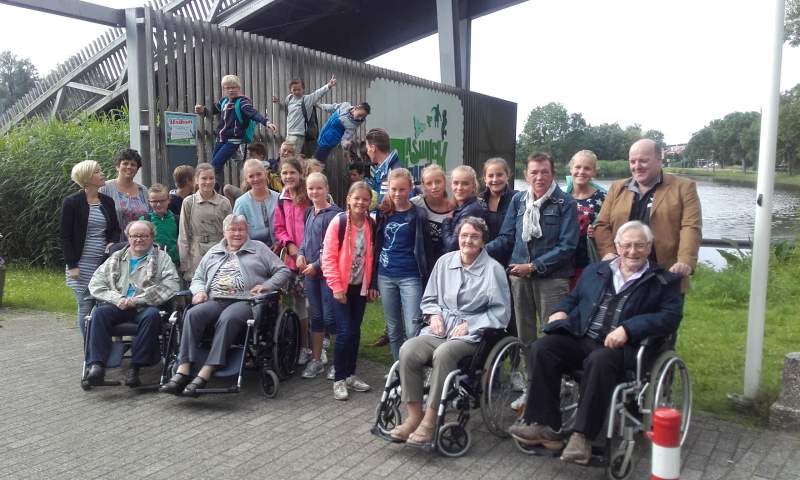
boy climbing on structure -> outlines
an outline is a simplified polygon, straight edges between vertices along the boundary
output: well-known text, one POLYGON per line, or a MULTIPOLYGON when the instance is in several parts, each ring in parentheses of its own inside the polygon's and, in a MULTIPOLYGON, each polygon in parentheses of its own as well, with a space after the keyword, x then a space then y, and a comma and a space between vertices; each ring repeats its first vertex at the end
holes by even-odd
MULTIPOLYGON (((267 116, 260 113, 255 109, 250 99, 241 93, 241 83, 239 77, 235 75, 225 75, 222 79, 221 84, 224 96, 218 102, 214 104, 212 113, 221 116, 215 134, 215 143, 212 162, 216 177, 216 190, 220 191, 224 176, 224 167, 227 161, 231 158, 242 143, 248 144, 252 142, 256 127, 255 123, 259 123, 270 129, 274 133, 278 133, 278 127, 267 116)), ((195 113, 205 116, 208 112, 208 108, 198 103, 195 107, 195 113)))
POLYGON ((370 107, 368 103, 364 102, 354 106, 347 102, 337 104, 321 104, 320 106, 323 110, 332 112, 329 118, 322 128, 317 141, 318 147, 313 157, 325 165, 325 163, 332 149, 341 143, 343 148, 347 149, 352 141, 356 130, 363 123, 370 111, 370 107))
POLYGON ((313 148, 313 142, 319 132, 315 108, 320 99, 336 85, 336 79, 334 74, 327 83, 310 94, 305 95, 305 85, 303 79, 293 79, 289 84, 290 95, 282 103, 277 96, 273 96, 273 102, 281 104, 287 110, 287 128, 285 141, 294 144, 296 153, 304 153, 304 146, 308 141, 312 142, 311 148, 313 148))

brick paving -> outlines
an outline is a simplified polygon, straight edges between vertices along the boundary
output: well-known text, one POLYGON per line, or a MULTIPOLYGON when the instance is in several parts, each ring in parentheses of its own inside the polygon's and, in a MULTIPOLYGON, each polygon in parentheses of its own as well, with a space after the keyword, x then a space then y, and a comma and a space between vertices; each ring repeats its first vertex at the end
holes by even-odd
MULTIPOLYGON (((323 378, 304 380, 297 377, 283 384, 277 398, 267 400, 261 395, 256 375, 246 376, 244 392, 237 395, 209 396, 195 400, 113 387, 84 392, 80 388, 81 344, 77 330, 66 316, 37 312, 0 310, 0 466, 0 479, 138 479, 185 478, 208 479, 246 478, 291 479, 405 478, 424 479, 492 479, 591 480, 604 478, 603 469, 564 464, 558 460, 521 454, 511 442, 490 435, 476 414, 470 424, 474 442, 466 457, 452 459, 385 442, 369 433, 379 393, 353 394, 348 402, 333 401, 331 383, 323 378)), ((696 414, 685 449, 681 480, 714 479, 800 480, 800 436, 749 428, 696 414)), ((649 478, 649 449, 643 439, 637 452, 634 478, 649 478)), ((384 367, 364 361, 360 373, 373 386, 380 385, 384 367)), ((121 379, 123 370, 111 370, 109 379, 121 379)), ((152 369, 145 378, 156 376, 152 369)))

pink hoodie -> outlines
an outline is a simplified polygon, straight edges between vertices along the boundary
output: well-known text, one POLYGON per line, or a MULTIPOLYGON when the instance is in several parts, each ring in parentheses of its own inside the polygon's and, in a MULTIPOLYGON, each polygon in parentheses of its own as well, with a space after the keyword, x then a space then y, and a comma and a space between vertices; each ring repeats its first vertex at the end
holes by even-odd
MULTIPOLYGON (((292 243, 299 248, 302 244, 304 236, 304 212, 308 205, 295 203, 286 187, 280 195, 274 210, 274 235, 279 245, 285 248, 288 243, 292 243)), ((285 256, 285 263, 292 271, 298 271, 295 258, 288 255, 285 256)))
MULTIPOLYGON (((346 245, 339 246, 339 237, 340 219, 345 218, 349 221, 349 216, 337 215, 330 223, 326 231, 321 259, 321 266, 323 274, 329 287, 333 293, 347 293, 353 262, 353 255, 352 246, 355 242, 356 234, 356 229, 351 227, 349 239, 344 239, 346 245)), ((367 296, 372 276, 373 264, 373 233, 370 228, 365 228, 365 253, 363 277, 361 285, 361 296, 367 296)), ((365 218, 365 226, 369 227, 369 222, 365 218)), ((345 224, 340 228, 346 228, 345 224)))

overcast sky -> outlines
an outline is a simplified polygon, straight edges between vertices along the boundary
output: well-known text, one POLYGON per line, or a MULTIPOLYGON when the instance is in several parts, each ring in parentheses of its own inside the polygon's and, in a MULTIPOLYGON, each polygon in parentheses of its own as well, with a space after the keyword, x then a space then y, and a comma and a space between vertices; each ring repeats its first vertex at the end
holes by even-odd
MULTIPOLYGON (((623 127, 635 123, 664 132, 668 143, 683 143, 710 121, 733 111, 761 110, 769 65, 767 4, 765 0, 531 0, 473 21, 471 89, 518 103, 518 132, 532 108, 554 101, 563 103, 570 112, 580 112, 592 124, 619 122, 623 127)), ((0 50, 10 50, 20 57, 30 57, 42 75, 105 31, 101 26, 0 4, 3 27, 0 31, 0 50)), ((438 40, 434 35, 376 59, 370 63, 439 81, 438 40)), ((800 83, 800 48, 786 48, 783 55, 782 90, 800 83)), ((119 8, 140 5, 142 0, 104 0, 102 4, 119 8)))

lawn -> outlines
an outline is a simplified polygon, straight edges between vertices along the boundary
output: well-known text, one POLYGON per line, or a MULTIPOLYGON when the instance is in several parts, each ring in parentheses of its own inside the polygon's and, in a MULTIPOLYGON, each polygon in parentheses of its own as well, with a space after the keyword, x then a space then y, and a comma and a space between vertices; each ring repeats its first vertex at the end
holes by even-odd
MULTIPOLYGON (((771 261, 770 282, 762 375, 762 396, 753 408, 740 410, 727 399, 727 393, 742 393, 745 343, 747 327, 747 304, 749 292, 749 261, 745 260, 720 273, 702 266, 693 279, 692 287, 687 297, 684 318, 678 343, 678 351, 688 364, 692 378, 696 408, 726 418, 753 424, 766 424, 769 405, 775 400, 779 390, 784 354, 800 349, 800 325, 798 313, 800 309, 800 283, 796 280, 800 275, 800 248, 785 249, 778 258, 773 254, 771 261)), ((15 309, 27 308, 68 314, 66 321, 72 324, 75 305, 71 291, 64 285, 64 274, 59 271, 12 267, 7 273, 4 305, 15 309)), ((383 316, 379 301, 368 305, 362 332, 362 357, 389 365, 392 359, 388 347, 372 347, 371 343, 383 332, 383 316)))

